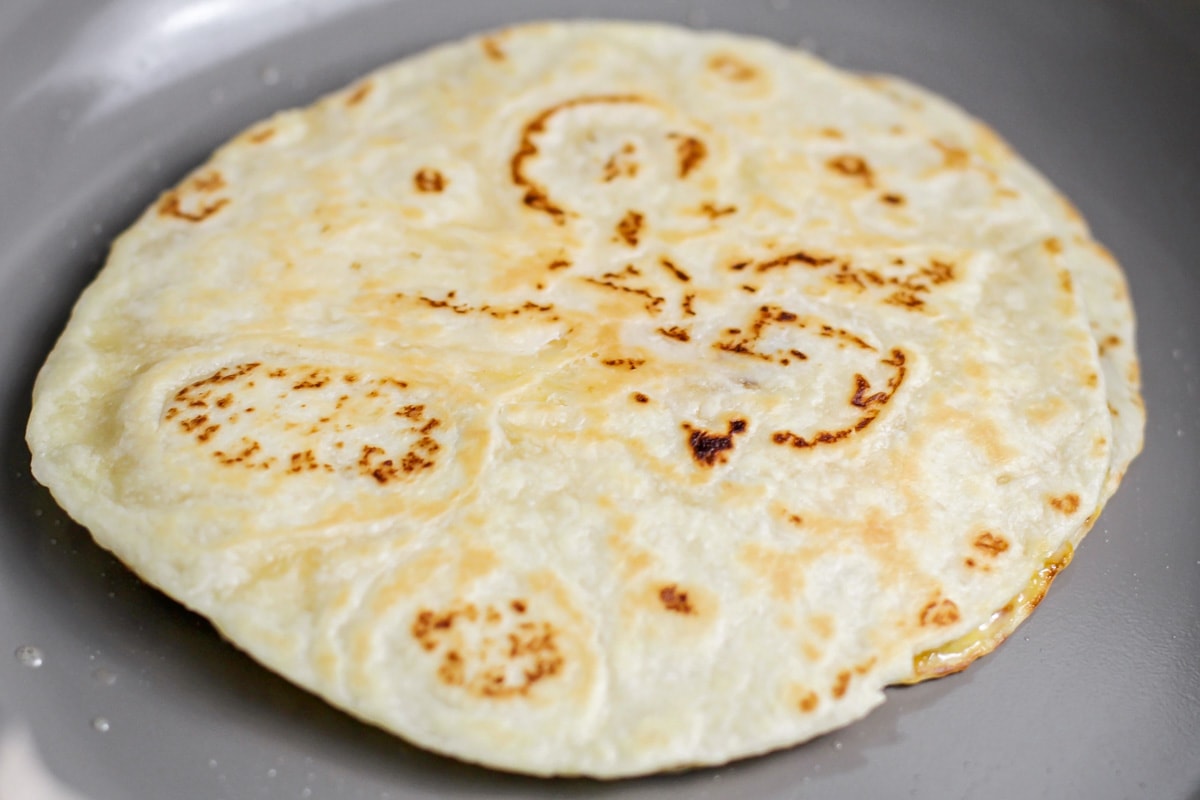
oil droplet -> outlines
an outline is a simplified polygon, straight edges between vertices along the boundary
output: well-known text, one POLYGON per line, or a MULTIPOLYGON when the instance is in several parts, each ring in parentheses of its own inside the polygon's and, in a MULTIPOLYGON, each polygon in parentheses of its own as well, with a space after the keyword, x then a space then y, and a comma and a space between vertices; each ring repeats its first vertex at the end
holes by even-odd
POLYGON ((91 722, 92 728, 98 732, 104 733, 109 731, 111 727, 110 722, 104 717, 95 717, 91 722))
POLYGON ((32 669, 40 668, 44 662, 43 652, 37 647, 32 645, 22 645, 15 650, 14 655, 21 664, 32 669))
POLYGON ((111 686, 115 684, 117 680, 117 675, 113 672, 103 667, 99 667, 91 673, 93 680, 102 685, 107 686, 111 686))
POLYGON ((211 768, 216 768, 218 765, 218 761, 214 758, 210 758, 207 765, 211 768))
POLYGON ((281 73, 279 69, 272 65, 268 65, 261 70, 260 77, 264 85, 272 86, 278 84, 281 79, 281 73))
POLYGON ((278 771, 274 768, 270 768, 267 772, 267 778, 274 778, 278 775, 278 771))

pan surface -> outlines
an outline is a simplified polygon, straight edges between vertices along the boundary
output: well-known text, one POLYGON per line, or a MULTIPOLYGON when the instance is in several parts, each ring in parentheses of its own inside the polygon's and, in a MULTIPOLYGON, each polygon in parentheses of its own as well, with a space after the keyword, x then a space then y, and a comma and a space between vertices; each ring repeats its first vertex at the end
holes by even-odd
MULTIPOLYGON (((968 797, 973 798, 1200 798, 1200 235, 1200 4, 1191 0, 1022 0, 1011 2, 911 0, 589 0, 438 0, 191 0, 0 0, 0 590, 0 731, 30 734, 50 771, 77 794, 96 800, 241 800, 245 798, 654 798, 968 797), (79 293, 103 262, 109 243, 154 197, 238 130, 276 109, 305 104, 376 66, 476 30, 550 15, 656 19, 763 35, 806 47, 843 67, 899 74, 945 95, 995 127, 1074 201, 1127 270, 1135 302, 1149 420, 1145 452, 1037 613, 1002 648, 958 676, 888 692, 888 702, 860 723, 797 748, 719 768, 608 784, 580 780, 543 781, 497 773, 429 755, 333 709, 275 676, 223 641, 206 622, 145 585, 90 540, 30 477, 23 434, 33 379, 79 293)), ((0 782, 0 800, 24 800, 21 789, 0 782)))

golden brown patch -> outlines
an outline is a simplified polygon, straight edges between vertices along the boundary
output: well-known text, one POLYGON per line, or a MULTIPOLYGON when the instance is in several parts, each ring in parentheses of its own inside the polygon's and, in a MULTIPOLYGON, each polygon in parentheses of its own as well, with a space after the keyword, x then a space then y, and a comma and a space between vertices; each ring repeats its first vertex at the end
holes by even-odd
POLYGON ((697 612, 689 601, 688 592, 680 590, 676 584, 671 584, 661 588, 658 593, 659 598, 666 610, 685 615, 693 615, 697 612))
POLYGON ((852 677, 851 672, 846 669, 838 673, 836 680, 831 689, 831 695, 836 699, 842 698, 847 692, 852 677))
POLYGON ((702 203, 699 209, 700 213, 706 216, 711 220, 715 220, 719 218, 737 213, 737 207, 732 205, 721 207, 716 206, 714 203, 706 201, 702 203))
POLYGON ((943 598, 929 602, 922 610, 920 616, 920 626, 947 626, 956 623, 960 618, 958 607, 953 601, 947 598, 943 598))
POLYGON ((506 60, 506 54, 495 37, 489 36, 485 36, 480 41, 481 47, 486 57, 490 60, 498 62, 506 60))
POLYGON ((644 404, 648 403, 650 398, 645 394, 638 392, 634 392, 631 396, 634 401, 640 404, 644 404))
POLYGON ((623 177, 632 178, 637 176, 640 166, 633 158, 637 150, 633 144, 627 142, 607 160, 603 168, 603 181, 607 183, 623 177))
POLYGON ((269 140, 275 135, 276 131, 273 127, 268 126, 250 133, 247 137, 250 142, 256 144, 260 144, 269 140))
POLYGON ((1073 290, 1073 283, 1070 271, 1068 270, 1064 269, 1059 271, 1058 276, 1060 286, 1063 291, 1070 294, 1073 290))
MULTIPOLYGON (((444 685, 465 689, 470 694, 489 699, 503 699, 528 696, 536 683, 561 673, 566 661, 558 645, 558 630, 547 621, 508 620, 500 609, 489 605, 482 615, 474 605, 468 604, 439 613, 426 609, 418 611, 409 632, 424 651, 430 653, 443 652, 435 674, 444 685), (507 629, 507 633, 499 638, 488 637, 475 647, 468 647, 469 638, 461 633, 460 628, 480 624, 507 629)), ((509 607, 519 615, 525 615, 525 601, 513 600, 509 607)))
POLYGON ((747 422, 742 419, 733 419, 728 424, 727 433, 723 435, 716 434, 693 427, 687 423, 682 424, 683 429, 688 432, 688 443, 695 461, 701 466, 712 467, 718 464, 724 464, 727 460, 727 454, 734 446, 734 437, 743 434, 747 429, 747 422))
POLYGON ((669 133, 668 137, 676 142, 676 147, 678 162, 678 177, 685 180, 691 172, 695 170, 707 155, 707 146, 699 138, 678 133, 669 133))
POLYGON ((1065 514, 1071 514, 1078 510, 1080 503, 1080 499, 1078 495, 1074 493, 1069 493, 1059 497, 1050 497, 1048 501, 1049 505, 1061 512, 1065 514))
POLYGON ((834 635, 834 618, 827 614, 815 614, 810 617, 808 621, 810 628, 822 638, 828 640, 834 635))
POLYGON ((616 225, 616 235, 613 241, 622 240, 631 247, 638 245, 639 235, 643 227, 644 217, 639 211, 629 210, 616 225))
POLYGON ((988 531, 983 531, 972 542, 972 546, 993 558, 1008 550, 1010 545, 1006 539, 1002 536, 988 531))
POLYGON ((890 358, 881 360, 883 364, 892 366, 895 371, 884 390, 868 394, 872 387, 868 380, 859 373, 854 376, 855 388, 849 405, 861 410, 859 417, 850 427, 833 430, 820 430, 806 437, 785 429, 772 434, 772 440, 775 444, 791 446, 798 449, 804 449, 845 440, 867 428, 879 415, 902 385, 906 374, 904 352, 894 348, 890 358))
POLYGON ((1056 237, 1049 237, 1043 241, 1043 246, 1048 253, 1052 255, 1057 255, 1063 253, 1063 246, 1061 241, 1056 237))
POLYGON ((360 104, 373 90, 373 84, 369 81, 364 81, 347 95, 345 103, 347 107, 353 107, 360 104))
POLYGON ((941 154, 943 159, 943 168, 950 169, 963 169, 970 165, 970 154, 964 149, 946 144, 935 139, 930 141, 936 149, 937 148, 941 154))
POLYGON ((200 192, 209 193, 217 191, 227 185, 221 173, 216 170, 212 170, 196 177, 191 180, 191 186, 200 192))
POLYGON ((887 204, 895 206, 904 205, 907 199, 902 194, 896 193, 885 193, 880 196, 881 201, 887 204))
POLYGON ((200 206, 196 211, 185 210, 182 206, 178 194, 173 190, 166 193, 160 201, 157 207, 158 215, 165 217, 171 217, 195 223, 201 222, 219 211, 231 201, 227 198, 221 198, 200 206))
POLYGON ((444 190, 448 182, 440 171, 429 168, 423 168, 414 173, 414 185, 417 191, 424 193, 439 193, 444 190))
POLYGON ((819 703, 819 698, 816 692, 810 690, 799 699, 798 706, 803 713, 810 713, 818 707, 819 703))
POLYGON ((664 327, 657 328, 657 332, 666 337, 681 342, 688 342, 690 339, 690 333, 685 329, 678 326, 672 326, 668 328, 664 327))
POLYGON ((846 154, 831 159, 825 163, 829 169, 847 178, 861 181, 868 188, 875 186, 875 178, 874 173, 868 162, 861 156, 846 154))
POLYGON ((510 160, 510 177, 515 186, 524 190, 522 201, 526 207, 549 215, 556 224, 564 224, 567 212, 550 198, 545 188, 525 175, 524 169, 526 160, 537 156, 540 151, 534 140, 543 133, 550 119, 560 112, 587 104, 616 104, 645 102, 638 95, 605 95, 583 96, 561 102, 538 113, 524 127, 517 148, 510 160))
POLYGON ((744 61, 731 54, 725 53, 717 53, 709 58, 707 64, 710 69, 726 79, 735 82, 746 82, 754 80, 758 74, 757 69, 744 61))

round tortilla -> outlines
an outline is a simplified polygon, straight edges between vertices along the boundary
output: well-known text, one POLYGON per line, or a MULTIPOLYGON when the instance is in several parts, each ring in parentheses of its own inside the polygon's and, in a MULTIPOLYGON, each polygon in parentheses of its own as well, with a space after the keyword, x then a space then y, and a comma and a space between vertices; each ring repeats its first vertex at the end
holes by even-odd
POLYGON ((1096 517, 1142 442, 1132 310, 1120 270, 1055 190, 982 126, 948 103, 894 79, 856 76, 763 40, 654 25, 591 22, 526 25, 438 48, 386 68, 306 109, 283 112, 241 134, 157 203, 118 241, 39 376, 28 434, 35 473, 68 512, 141 576, 200 613, 260 662, 341 707, 427 748, 508 771, 614 777, 723 762, 797 743, 860 718, 884 699, 883 687, 956 671, 996 646, 1034 606, 1096 517))

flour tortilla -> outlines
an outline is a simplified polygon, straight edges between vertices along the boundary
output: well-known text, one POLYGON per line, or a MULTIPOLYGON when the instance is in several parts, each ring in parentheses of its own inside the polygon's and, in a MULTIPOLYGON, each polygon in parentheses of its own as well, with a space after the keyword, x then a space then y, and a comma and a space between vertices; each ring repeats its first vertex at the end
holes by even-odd
POLYGON ((856 720, 884 700, 883 687, 954 671, 997 645, 1036 604, 1140 449, 1143 423, 1130 303, 1120 271, 1057 192, 981 125, 948 103, 895 79, 857 76, 762 40, 655 25, 593 22, 525 25, 437 48, 386 68, 306 109, 283 112, 247 130, 161 199, 118 241, 39 376, 28 432, 35 473, 67 511, 140 575, 201 614, 259 661, 341 707, 429 749, 511 771, 615 777, 722 762, 794 744, 856 720))

